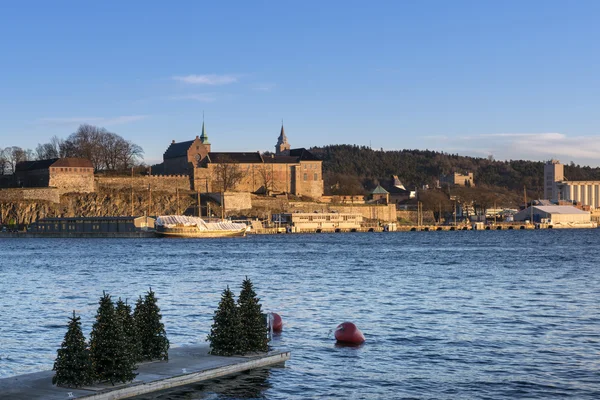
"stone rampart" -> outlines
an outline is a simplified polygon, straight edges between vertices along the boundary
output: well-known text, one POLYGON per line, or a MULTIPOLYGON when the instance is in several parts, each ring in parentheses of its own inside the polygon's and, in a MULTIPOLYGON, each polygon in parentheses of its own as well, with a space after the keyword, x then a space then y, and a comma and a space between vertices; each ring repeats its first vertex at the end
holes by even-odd
POLYGON ((54 203, 60 203, 60 191, 56 188, 14 188, 10 189, 0 189, 0 202, 15 202, 24 200, 39 201, 46 201, 54 203))
POLYGON ((100 176, 95 178, 97 191, 108 190, 129 190, 133 187, 134 190, 148 190, 150 187, 153 192, 166 192, 173 193, 179 190, 190 190, 190 178, 186 175, 148 175, 129 177, 124 176, 116 177, 100 176))

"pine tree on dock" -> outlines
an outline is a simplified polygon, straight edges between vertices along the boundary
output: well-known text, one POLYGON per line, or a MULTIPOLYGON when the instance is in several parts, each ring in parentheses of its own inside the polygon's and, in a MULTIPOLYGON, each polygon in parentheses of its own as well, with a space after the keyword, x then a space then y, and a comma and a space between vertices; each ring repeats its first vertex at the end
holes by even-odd
POLYGON ((238 301, 239 311, 242 327, 241 342, 243 353, 256 352, 264 352, 268 351, 267 325, 262 312, 261 306, 253 287, 251 280, 246 277, 242 284, 242 289, 238 301))
POLYGON ((135 361, 137 361, 140 357, 140 346, 136 327, 132 313, 131 306, 124 302, 123 302, 120 297, 116 304, 116 316, 122 327, 127 340, 129 357, 135 361))
POLYGON ((236 354, 241 354, 243 351, 241 339, 241 334, 242 328, 237 306, 234 299, 234 296, 228 286, 224 291, 217 309, 214 314, 210 333, 207 338, 211 346, 210 354, 217 355, 230 356, 236 354))
POLYGON ((121 323, 116 316, 115 308, 110 295, 104 293, 99 302, 99 308, 96 315, 96 321, 93 326, 91 334, 90 345, 90 351, 92 363, 96 376, 101 381, 110 381, 113 386, 117 382, 128 382, 133 380, 136 375, 134 372, 136 368, 134 359, 132 358, 128 348, 128 341, 121 323))
POLYGON ((57 357, 54 363, 53 370, 56 372, 52 379, 53 384, 64 386, 77 387, 88 385, 93 383, 93 371, 89 351, 82 332, 80 318, 75 315, 75 311, 73 311, 73 317, 69 318, 68 328, 60 349, 57 350, 57 357))
POLYGON ((168 351, 170 346, 163 323, 161 321, 162 317, 160 313, 160 309, 157 304, 157 299, 154 292, 150 289, 142 301, 142 297, 137 301, 134 313, 134 318, 140 345, 140 360, 168 360, 168 351))

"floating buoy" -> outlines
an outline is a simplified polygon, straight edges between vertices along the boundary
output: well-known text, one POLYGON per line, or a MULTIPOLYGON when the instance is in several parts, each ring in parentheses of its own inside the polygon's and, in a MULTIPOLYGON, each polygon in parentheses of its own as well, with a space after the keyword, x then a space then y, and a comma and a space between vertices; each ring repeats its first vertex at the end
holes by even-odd
POLYGON ((361 344, 366 340, 362 332, 358 329, 354 323, 350 322, 342 322, 335 330, 335 338, 339 343, 352 344, 356 345, 361 344))
POLYGON ((271 313, 273 318, 272 319, 272 330, 275 332, 281 332, 283 327, 283 324, 281 316, 279 314, 272 312, 274 313, 271 313))

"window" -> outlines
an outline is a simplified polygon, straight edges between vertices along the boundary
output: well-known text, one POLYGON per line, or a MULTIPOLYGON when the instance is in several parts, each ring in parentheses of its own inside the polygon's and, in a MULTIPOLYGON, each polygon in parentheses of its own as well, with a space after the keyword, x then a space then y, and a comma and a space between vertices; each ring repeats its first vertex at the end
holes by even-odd
POLYGON ((304 173, 304 181, 307 181, 308 177, 308 174, 306 173, 304 173))
POLYGON ((317 181, 318 179, 318 174, 316 173, 314 173, 314 180, 317 181))
POLYGON ((304 165, 304 169, 306 170, 307 169, 307 165, 305 163, 304 165))

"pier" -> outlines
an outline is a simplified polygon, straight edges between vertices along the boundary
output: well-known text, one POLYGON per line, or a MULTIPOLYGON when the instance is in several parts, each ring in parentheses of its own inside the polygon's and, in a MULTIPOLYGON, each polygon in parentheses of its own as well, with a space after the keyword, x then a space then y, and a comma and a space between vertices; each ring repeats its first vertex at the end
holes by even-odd
POLYGON ((123 399, 191 384, 245 371, 280 364, 290 359, 290 352, 284 352, 274 351, 263 354, 248 356, 225 357, 208 355, 208 345, 198 346, 181 347, 169 349, 169 361, 143 363, 138 366, 136 378, 133 382, 112 386, 109 382, 88 387, 76 388, 59 387, 52 384, 53 371, 46 371, 16 376, 0 379, 0 398, 15 400, 62 400, 71 398, 91 400, 112 400, 123 399))

